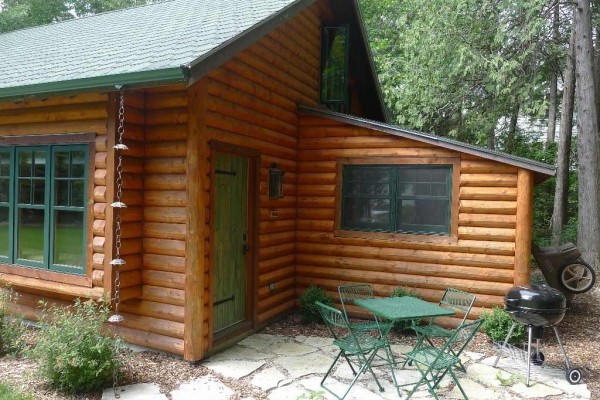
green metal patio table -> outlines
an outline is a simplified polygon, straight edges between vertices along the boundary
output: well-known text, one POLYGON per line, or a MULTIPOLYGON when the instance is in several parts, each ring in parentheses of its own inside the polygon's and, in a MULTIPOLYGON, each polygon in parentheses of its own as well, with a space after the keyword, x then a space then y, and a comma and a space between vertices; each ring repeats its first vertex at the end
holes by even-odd
MULTIPOLYGON (((354 304, 367 310, 387 320, 391 321, 412 320, 416 319, 454 315, 455 311, 442 307, 437 304, 431 303, 424 300, 409 296, 404 296, 400 297, 375 298, 367 299, 358 299, 354 300, 354 304)), ((399 390, 400 386, 406 386, 414 383, 398 384, 393 373, 394 383, 398 392, 398 396, 402 396, 399 390)), ((393 353, 391 355, 394 365, 397 365, 393 353)), ((386 336, 385 340, 388 340, 386 336)))
POLYGON ((379 316, 391 321, 409 320, 433 317, 446 316, 450 316, 456 313, 452 310, 442 307, 437 304, 431 303, 424 300, 409 296, 394 297, 367 299, 357 299, 354 301, 355 305, 359 306, 379 316))

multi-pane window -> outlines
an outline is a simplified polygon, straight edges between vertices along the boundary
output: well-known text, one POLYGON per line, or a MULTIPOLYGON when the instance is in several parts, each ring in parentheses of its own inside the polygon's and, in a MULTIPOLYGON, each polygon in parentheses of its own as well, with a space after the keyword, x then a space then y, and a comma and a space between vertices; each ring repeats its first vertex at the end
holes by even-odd
POLYGON ((408 233, 413 234, 450 235, 452 184, 451 180, 452 172, 452 165, 345 165, 343 169, 342 207, 341 228, 351 230, 408 233))
POLYGON ((340 112, 347 112, 349 104, 348 84, 349 58, 349 30, 348 26, 341 26, 337 27, 324 27, 322 33, 321 81, 321 103, 328 106, 332 110, 340 112))
POLYGON ((78 274, 84 273, 86 233, 85 229, 87 188, 86 182, 88 153, 87 146, 80 145, 66 146, 57 145, 53 146, 24 146, 0 147, 0 262, 78 274))

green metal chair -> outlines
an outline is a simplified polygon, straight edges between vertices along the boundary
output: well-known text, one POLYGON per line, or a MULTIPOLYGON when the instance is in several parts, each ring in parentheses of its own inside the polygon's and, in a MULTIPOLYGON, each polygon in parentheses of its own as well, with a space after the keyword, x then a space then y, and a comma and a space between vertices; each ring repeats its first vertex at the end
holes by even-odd
MULTIPOLYGON (((361 332, 373 332, 381 328, 387 334, 393 325, 393 321, 383 321, 376 315, 371 313, 371 320, 351 321, 349 317, 347 306, 349 305, 353 305, 355 300, 360 299, 371 299, 375 298, 371 284, 360 283, 362 284, 343 285, 338 287, 338 291, 343 311, 346 318, 349 322, 351 329, 361 332)), ((387 351, 392 354, 391 348, 386 340, 388 347, 387 351)), ((349 364, 354 373, 355 372, 351 362, 349 364)))
MULTIPOLYGON (((452 288, 447 288, 439 303, 440 306, 454 310, 458 316, 462 316, 461 325, 465 322, 477 297, 473 294, 452 288)), ((433 347, 432 338, 439 338, 446 340, 452 336, 455 331, 447 329, 435 324, 435 318, 432 318, 427 325, 420 326, 413 323, 412 329, 417 333, 417 346, 419 346, 425 341, 433 347)), ((464 372, 465 370, 463 364, 459 363, 458 367, 464 372)))
MULTIPOLYGON (((343 311, 349 322, 349 320, 347 305, 353 305, 355 300, 360 299, 370 299, 375 298, 373 293, 372 286, 368 284, 354 284, 352 285, 348 285, 338 286, 338 291, 343 311)), ((351 328, 357 330, 370 331, 378 328, 380 322, 375 314, 371 314, 371 320, 367 321, 353 322, 350 323, 351 328)))
POLYGON ((462 324, 456 329, 441 349, 428 345, 423 345, 416 347, 410 352, 405 355, 417 368, 421 375, 421 379, 417 382, 408 396, 407 400, 414 394, 421 385, 425 384, 430 394, 437 400, 436 389, 446 374, 450 374, 454 382, 461 392, 465 400, 469 400, 453 370, 453 367, 460 365, 460 355, 470 342, 481 325, 483 320, 475 320, 477 321, 462 324))
POLYGON ((380 391, 384 391, 372 368, 373 361, 377 359, 385 361, 385 365, 389 366, 394 383, 396 383, 393 358, 388 351, 389 347, 387 340, 387 331, 382 330, 380 325, 373 332, 352 329, 346 317, 343 312, 334 308, 317 301, 315 303, 328 329, 333 337, 333 344, 339 348, 340 350, 327 372, 321 381, 320 385, 338 399, 340 400, 344 399, 362 374, 367 371, 372 375, 376 382, 380 391), (344 394, 340 396, 324 384, 338 362, 340 357, 344 357, 352 367, 354 373, 354 377, 344 394), (383 350, 383 355, 378 354, 379 350, 383 350), (357 370, 353 369, 357 366, 357 370))

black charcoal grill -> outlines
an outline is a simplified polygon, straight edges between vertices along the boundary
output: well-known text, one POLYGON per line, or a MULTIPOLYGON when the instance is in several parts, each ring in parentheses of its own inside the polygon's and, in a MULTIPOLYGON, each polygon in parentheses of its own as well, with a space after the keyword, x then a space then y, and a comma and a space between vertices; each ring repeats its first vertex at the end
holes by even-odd
POLYGON ((532 285, 526 286, 519 286, 509 289, 505 298, 505 309, 512 317, 513 323, 495 361, 494 366, 496 366, 505 348, 511 337, 517 322, 526 325, 528 334, 528 341, 527 354, 528 358, 527 369, 527 386, 529 386, 530 364, 542 365, 544 361, 544 356, 540 349, 540 342, 543 336, 543 330, 547 327, 552 327, 555 333, 559 347, 564 356, 567 369, 566 378, 572 385, 581 382, 581 371, 577 368, 572 368, 558 334, 556 327, 563 319, 567 309, 565 296, 558 290, 546 285, 532 285), (534 353, 531 352, 532 338, 536 338, 536 349, 534 353))

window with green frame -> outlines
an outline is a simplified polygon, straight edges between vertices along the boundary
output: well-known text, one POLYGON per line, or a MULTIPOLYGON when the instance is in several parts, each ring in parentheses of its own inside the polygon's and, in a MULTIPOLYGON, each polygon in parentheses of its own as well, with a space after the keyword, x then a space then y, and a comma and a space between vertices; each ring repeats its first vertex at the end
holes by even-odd
POLYGON ((45 146, 14 146, 0 147, 0 262, 76 274, 85 273, 86 223, 88 145, 47 145, 45 146))
POLYGON ((343 175, 341 209, 341 228, 347 230, 386 232, 431 235, 449 235, 451 222, 452 184, 452 165, 401 165, 343 165, 343 175))
POLYGON ((347 112, 349 107, 348 79, 349 69, 349 27, 347 26, 329 26, 323 27, 322 34, 321 77, 320 98, 320 102, 335 111, 342 112, 347 112))

